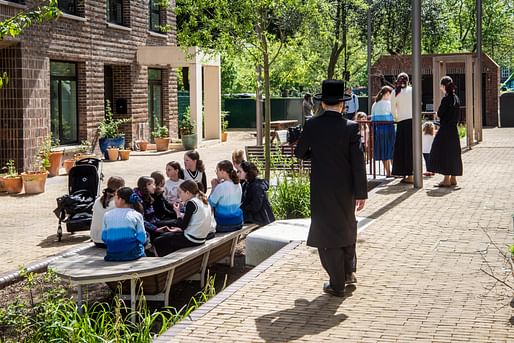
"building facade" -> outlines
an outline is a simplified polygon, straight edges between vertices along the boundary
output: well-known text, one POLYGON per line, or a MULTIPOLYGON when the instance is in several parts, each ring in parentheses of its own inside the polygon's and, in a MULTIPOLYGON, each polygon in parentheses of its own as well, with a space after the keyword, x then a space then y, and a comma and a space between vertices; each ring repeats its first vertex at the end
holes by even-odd
MULTIPOLYGON (((168 126, 171 136, 177 136, 177 83, 175 71, 166 65, 152 68, 137 64, 136 54, 138 47, 176 45, 176 22, 172 9, 176 2, 171 0, 166 7, 161 0, 59 0, 59 8, 64 12, 60 18, 27 29, 21 37, 0 41, 0 72, 8 73, 9 81, 0 91, 0 165, 5 165, 7 160, 14 159, 18 168, 22 169, 32 163, 43 139, 50 133, 60 140, 60 145, 77 145, 83 140, 94 141, 97 134, 98 122, 104 118, 106 101, 110 102, 115 118, 131 118, 130 122, 122 127, 127 147, 132 145, 133 141, 140 138, 150 138, 149 132, 158 125, 168 126)), ((31 0, 0 1, 0 21, 15 15, 19 11, 29 9, 35 5, 31 0)))
MULTIPOLYGON (((484 126, 498 126, 500 70, 498 65, 487 55, 483 53, 482 58, 482 122, 484 126)), ((373 96, 377 94, 380 88, 387 83, 394 83, 397 75, 401 72, 405 72, 412 76, 411 56, 404 55, 398 56, 392 56, 386 55, 380 57, 376 63, 372 66, 372 82, 370 94, 373 96)), ((439 104, 433 104, 434 95, 433 92, 433 58, 439 56, 450 56, 467 55, 465 54, 451 54, 447 55, 422 55, 421 67, 422 77, 422 110, 428 112, 437 111, 439 104)), ((465 109, 463 104, 465 104, 465 63, 449 63, 447 67, 447 74, 453 78, 456 84, 457 93, 461 101, 461 120, 465 121, 465 109)))

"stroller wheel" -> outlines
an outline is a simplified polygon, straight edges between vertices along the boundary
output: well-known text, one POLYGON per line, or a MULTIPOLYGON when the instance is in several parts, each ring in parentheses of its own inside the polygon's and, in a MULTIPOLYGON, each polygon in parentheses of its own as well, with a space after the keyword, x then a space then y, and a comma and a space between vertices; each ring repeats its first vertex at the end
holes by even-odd
POLYGON ((57 233, 58 242, 60 242, 62 237, 62 228, 59 224, 58 228, 57 233))

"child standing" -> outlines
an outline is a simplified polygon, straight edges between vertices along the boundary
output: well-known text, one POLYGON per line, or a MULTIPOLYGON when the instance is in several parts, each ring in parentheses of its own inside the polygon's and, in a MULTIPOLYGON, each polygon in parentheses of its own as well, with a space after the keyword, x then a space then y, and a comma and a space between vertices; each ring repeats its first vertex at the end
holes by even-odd
POLYGON ((180 185, 184 180, 179 177, 181 170, 180 162, 172 161, 166 165, 166 174, 168 178, 165 183, 164 190, 164 195, 166 200, 172 205, 180 200, 178 196, 178 189, 180 185))
POLYGON ((429 171, 430 153, 434 139, 435 133, 435 125, 431 122, 425 122, 422 127, 422 151, 425 162, 425 166, 427 171, 422 175, 427 176, 432 176, 435 174, 429 171))
POLYGON ((207 184, 205 172, 205 168, 203 162, 200 158, 199 153, 195 150, 187 151, 184 156, 184 162, 185 168, 180 172, 179 178, 186 180, 192 180, 198 183, 200 183, 203 189, 199 189, 203 192, 207 192, 207 184))
POLYGON ((180 206, 178 202, 173 205, 178 218, 174 227, 170 228, 167 232, 156 238, 154 244, 157 256, 163 256, 183 248, 204 244, 207 239, 215 233, 211 225, 211 210, 208 205, 206 197, 203 192, 200 191, 196 182, 191 180, 187 180, 179 185, 179 198, 184 203, 185 209, 185 213, 180 213, 180 206))
POLYGON ((144 227, 142 215, 133 209, 133 206, 138 203, 139 199, 130 187, 122 187, 117 190, 114 200, 116 208, 106 213, 103 220, 102 235, 102 240, 106 243, 107 253, 104 259, 107 261, 127 261, 137 259, 145 255, 144 250, 144 246, 147 239, 144 227))
POLYGON ((214 215, 217 223, 216 232, 229 232, 239 230, 243 224, 243 215, 240 207, 242 196, 242 190, 237 172, 235 171, 231 162, 227 160, 223 160, 217 164, 216 172, 217 178, 211 181, 212 191, 209 197, 209 203, 214 210, 214 215))
POLYGON ((354 117, 354 121, 357 121, 359 125, 359 129, 361 137, 361 142, 363 150, 366 152, 367 150, 369 138, 369 127, 367 123, 366 124, 367 118, 367 117, 366 113, 362 112, 357 112, 354 117))
POLYGON ((114 200, 116 192, 118 189, 125 186, 125 182, 123 178, 117 176, 113 176, 108 179, 107 186, 103 191, 102 197, 96 199, 93 208, 93 215, 90 230, 90 237, 97 247, 105 248, 106 247, 101 237, 102 235, 102 226, 103 220, 105 213, 115 208, 114 200))

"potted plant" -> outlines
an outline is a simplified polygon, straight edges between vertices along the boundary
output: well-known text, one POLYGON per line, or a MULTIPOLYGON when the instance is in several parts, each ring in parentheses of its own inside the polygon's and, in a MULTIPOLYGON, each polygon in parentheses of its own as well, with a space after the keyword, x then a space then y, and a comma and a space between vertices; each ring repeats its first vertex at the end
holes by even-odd
POLYGON ((6 165, 7 171, 3 178, 4 190, 11 194, 20 193, 22 189, 23 185, 22 180, 16 169, 14 160, 9 160, 6 165))
POLYGON ((169 131, 167 127, 165 126, 158 126, 155 131, 151 133, 154 138, 156 145, 156 150, 159 151, 167 151, 169 147, 170 140, 169 135, 169 131))
POLYGON ((100 139, 99 140, 100 149, 105 159, 109 158, 107 151, 108 147, 117 147, 125 145, 125 139, 124 134, 120 133, 119 130, 120 125, 124 124, 130 121, 130 118, 120 119, 113 119, 113 115, 111 107, 110 101, 106 100, 105 111, 105 118, 99 123, 98 130, 100 139))
POLYGON ((194 125, 191 120, 190 113, 190 109, 191 108, 187 107, 179 123, 179 129, 181 136, 183 146, 185 150, 191 150, 197 148, 197 136, 194 132, 194 125))
POLYGON ((107 149, 108 159, 110 161, 114 161, 118 160, 119 156, 119 152, 120 148, 116 146, 111 146, 107 149))
POLYGON ((228 135, 227 131, 229 122, 228 123, 228 118, 229 112, 227 111, 221 111, 221 142, 226 142, 228 137, 228 135))
POLYGON ((128 160, 130 155, 131 150, 129 149, 121 149, 120 147, 119 153, 120 159, 123 160, 128 160))
POLYGON ((92 147, 92 143, 87 140, 82 140, 80 145, 77 151, 78 151, 74 156, 75 161, 85 158, 92 157, 96 158, 96 154, 91 153, 92 147))
POLYGON ((42 165, 47 169, 49 173, 48 175, 52 177, 59 175, 59 170, 61 166, 62 159, 64 152, 63 150, 55 150, 59 145, 59 139, 52 137, 52 134, 49 134, 43 141, 40 147, 39 151, 39 155, 42 161, 42 165))
POLYGON ((146 151, 149 143, 147 140, 140 140, 136 141, 136 143, 137 146, 140 151, 146 151))
POLYGON ((48 172, 44 166, 44 162, 40 156, 40 153, 36 157, 35 162, 31 165, 27 171, 21 174, 24 189, 26 194, 33 194, 42 193, 45 191, 45 187, 48 174, 48 172))

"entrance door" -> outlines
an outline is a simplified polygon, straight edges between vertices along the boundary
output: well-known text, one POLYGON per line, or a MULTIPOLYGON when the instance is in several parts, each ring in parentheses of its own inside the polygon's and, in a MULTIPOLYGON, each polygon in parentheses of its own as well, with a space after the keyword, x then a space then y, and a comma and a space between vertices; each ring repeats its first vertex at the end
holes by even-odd
POLYGON ((51 129, 53 137, 59 139, 61 144, 78 143, 78 114, 77 107, 78 107, 76 67, 75 63, 57 62, 52 61, 51 64, 51 129))
MULTIPOLYGON (((161 70, 157 69, 148 69, 148 116, 149 128, 150 132, 154 131, 155 129, 163 124, 162 111, 162 75, 161 70)), ((153 137, 151 137, 151 141, 153 141, 153 137)))

